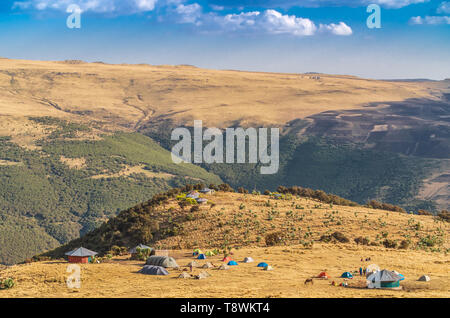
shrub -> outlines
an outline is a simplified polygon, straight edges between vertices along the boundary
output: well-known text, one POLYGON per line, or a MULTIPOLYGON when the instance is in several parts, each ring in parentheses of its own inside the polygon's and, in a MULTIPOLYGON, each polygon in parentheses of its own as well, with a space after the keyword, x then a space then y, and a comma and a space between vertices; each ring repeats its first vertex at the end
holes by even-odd
POLYGON ((336 232, 338 231, 334 232, 331 236, 336 240, 341 243, 348 243, 349 241, 349 240, 345 235, 340 232, 336 232))
POLYGON ((2 281, 0 281, 0 289, 9 289, 14 287, 15 283, 13 279, 12 278, 8 278, 2 281))
POLYGON ((450 222, 450 211, 444 210, 439 213, 438 212, 438 217, 443 220, 447 222, 450 222))
POLYGON ((381 243, 387 248, 396 248, 397 246, 397 242, 394 240, 386 239, 381 243))
POLYGON ((419 209, 417 214, 419 215, 423 215, 432 216, 433 214, 429 211, 421 209, 419 209))
POLYGON ((191 213, 196 212, 198 212, 200 209, 198 205, 195 205, 191 207, 190 211, 191 213))
POLYGON ((265 241, 267 246, 271 246, 278 245, 284 241, 284 233, 282 232, 276 232, 268 234, 265 237, 265 241))
POLYGON ((399 249, 408 249, 409 245, 410 245, 410 241, 406 240, 402 240, 400 243, 399 249))
POLYGON ((360 237, 355 238, 354 240, 356 244, 361 245, 369 245, 369 243, 370 243, 368 238, 365 238, 360 236, 360 237))
POLYGON ((239 187, 238 189, 238 193, 244 194, 248 194, 250 192, 242 187, 239 187))

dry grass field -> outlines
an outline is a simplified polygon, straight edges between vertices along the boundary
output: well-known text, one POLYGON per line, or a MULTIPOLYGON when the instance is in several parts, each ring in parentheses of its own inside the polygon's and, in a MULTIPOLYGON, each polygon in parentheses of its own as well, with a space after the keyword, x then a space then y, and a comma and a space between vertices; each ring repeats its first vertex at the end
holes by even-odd
MULTIPOLYGON (((448 224, 429 216, 421 216, 363 208, 325 205, 309 199, 273 200, 266 196, 236 194, 219 192, 209 197, 217 206, 202 206, 193 219, 185 220, 178 235, 156 242, 155 247, 169 250, 169 255, 176 259, 180 269, 169 269, 169 276, 150 276, 137 273, 144 262, 128 260, 127 256, 116 257, 104 263, 81 265, 81 290, 68 289, 66 283, 68 262, 57 260, 12 266, 0 271, 0 278, 13 277, 17 285, 9 290, 0 291, 0 297, 365 297, 450 297, 450 292, 448 224), (199 247, 205 250, 214 247, 220 248, 226 239, 232 248, 232 257, 240 264, 227 270, 207 269, 211 276, 205 279, 176 279, 188 263, 194 259, 191 248, 199 247), (345 271, 352 272, 374 263, 383 269, 396 270, 407 278, 401 282, 402 290, 370 290, 365 288, 365 279, 356 274, 347 287, 332 286, 331 282, 341 283, 343 279, 338 277, 345 271), (411 243, 409 249, 387 248, 379 244, 370 246, 356 244, 353 239, 362 235, 374 243, 382 232, 387 233, 387 237, 393 240, 410 239, 411 243), (268 247, 264 242, 264 234, 282 230, 287 234, 284 244, 268 247), (428 248, 418 248, 418 241, 428 235, 440 235, 441 241, 433 252, 428 248), (334 242, 326 243, 318 241, 321 236, 335 231, 342 233, 351 240, 347 243, 334 242), (315 279, 314 284, 305 286, 304 280, 317 275, 322 271, 326 271, 333 277, 328 280, 315 279), (255 266, 263 260, 273 267, 274 271, 265 271, 255 266), (423 273, 432 277, 430 282, 416 281, 423 273), (240 263, 247 255, 255 259, 255 263, 240 263), (303 245, 303 241, 313 241, 312 247, 303 245), (272 219, 268 218, 268 210, 272 211, 272 219), (263 239, 258 242, 259 234, 263 239), (366 262, 360 259, 372 259, 366 262)), ((189 212, 183 211, 173 201, 160 210, 161 218, 165 217, 164 211, 170 210, 174 219, 189 212)), ((217 266, 221 264, 221 254, 197 261, 201 266, 208 261, 217 266)), ((198 273, 204 269, 195 268, 193 274, 198 273)))
MULTIPOLYGON (((113 65, 98 63, 70 62, 48 62, 0 59, 0 127, 14 119, 18 127, 7 132, 23 133, 25 116, 50 116, 64 118, 74 121, 100 121, 105 127, 119 129, 138 129, 153 121, 171 119, 175 123, 192 125, 194 119, 201 119, 210 127, 225 127, 239 122, 241 126, 272 124, 283 125, 292 120, 331 110, 346 110, 360 108, 369 103, 380 103, 388 101, 400 101, 410 98, 433 98, 434 89, 419 83, 368 80, 350 76, 340 76, 320 74, 287 74, 210 70, 187 66, 113 65)), ((39 130, 27 127, 30 134, 40 134, 39 130)))

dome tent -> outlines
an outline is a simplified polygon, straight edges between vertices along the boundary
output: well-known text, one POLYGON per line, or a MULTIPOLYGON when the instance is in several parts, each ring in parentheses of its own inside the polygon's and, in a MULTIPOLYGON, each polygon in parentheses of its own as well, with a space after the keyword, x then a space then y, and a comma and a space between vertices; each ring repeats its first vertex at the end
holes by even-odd
POLYGON ((138 272, 140 273, 148 275, 167 275, 169 274, 167 270, 163 267, 160 266, 146 265, 138 272))
POLYGON ((423 275, 417 280, 420 281, 429 281, 431 280, 429 276, 425 275, 423 275))
POLYGON ((192 261, 185 266, 187 267, 191 267, 196 268, 194 267, 199 267, 199 264, 197 262, 193 261, 192 261))
POLYGON ((227 265, 232 266, 238 265, 239 264, 235 261, 232 260, 228 262, 227 265))
POLYGON ((262 262, 258 264, 257 267, 263 267, 264 268, 268 266, 268 264, 264 262, 262 262))
POLYGON ((206 255, 204 254, 198 254, 200 255, 196 258, 199 259, 206 259, 206 255))
POLYGON ((253 258, 251 257, 245 257, 243 261, 245 263, 249 263, 254 262, 253 258))
MULTIPOLYGON (((139 249, 144 250, 149 249, 153 252, 155 251, 150 247, 143 244, 140 244, 136 246, 129 250, 130 255, 131 254, 133 254, 137 253, 137 249, 139 249)), ((153 254, 154 256, 154 253, 153 254)))
POLYGON ((230 267, 224 264, 223 264, 217 269, 220 270, 228 270, 229 268, 230 267))
POLYGON ((232 260, 233 259, 229 256, 227 256, 223 258, 222 261, 224 262, 228 262, 232 260))
POLYGON ((349 272, 344 272, 341 276, 341 278, 347 278, 352 279, 353 277, 353 275, 349 272))
POLYGON ((179 267, 176 262, 174 258, 166 256, 149 256, 151 257, 147 258, 146 265, 161 266, 167 268, 175 268, 179 267))
POLYGON ((183 272, 177 277, 180 278, 184 279, 187 278, 191 278, 191 275, 185 272, 183 272))
POLYGON ((327 279, 332 277, 327 273, 325 272, 321 272, 318 276, 318 278, 327 279))

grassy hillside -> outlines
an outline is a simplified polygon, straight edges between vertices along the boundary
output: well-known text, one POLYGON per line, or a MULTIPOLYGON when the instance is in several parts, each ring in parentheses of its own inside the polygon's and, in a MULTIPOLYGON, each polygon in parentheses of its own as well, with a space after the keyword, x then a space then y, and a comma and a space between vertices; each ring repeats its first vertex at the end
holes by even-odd
POLYGON ((117 133, 101 136, 94 140, 75 138, 81 132, 89 133, 90 127, 78 126, 50 118, 36 118, 32 120, 52 129, 50 135, 36 143, 38 148, 34 150, 25 149, 12 142, 7 138, 2 138, 0 144, 0 263, 14 263, 48 249, 53 248, 91 230, 120 211, 134 204, 144 201, 161 190, 199 180, 207 182, 220 182, 219 178, 193 165, 176 165, 172 163, 169 152, 163 149, 149 138, 137 133, 117 133))
POLYGON ((219 191, 212 195, 203 195, 209 200, 207 205, 180 205, 179 194, 186 189, 173 189, 166 193, 157 195, 151 200, 124 211, 84 236, 43 255, 63 258, 64 253, 81 245, 105 255, 109 253, 112 246, 123 246, 128 248, 141 243, 149 244, 162 249, 211 248, 228 249, 229 247, 287 245, 299 244, 310 247, 319 241, 327 243, 338 242, 407 249, 420 249, 438 252, 448 252, 449 223, 437 217, 378 210, 353 204, 344 200, 336 199, 352 206, 339 205, 331 203, 322 195, 318 195, 322 200, 294 195, 287 195, 277 198, 273 195, 243 194, 219 191))
POLYGON ((146 202, 124 211, 85 236, 46 254, 59 259, 65 252, 81 245, 100 252, 99 263, 80 265, 81 277, 81 289, 67 289, 67 263, 64 259, 33 262, 0 270, 0 277, 13 278, 17 286, 0 292, 0 297, 254 297, 439 297, 449 298, 448 260, 450 227, 448 222, 436 217, 379 210, 360 206, 347 206, 325 203, 309 197, 287 195, 276 199, 275 195, 242 194, 219 191, 212 195, 204 195, 210 200, 208 205, 180 207, 180 189, 173 189, 146 202), (138 274, 145 261, 130 260, 130 255, 108 255, 114 244, 126 249, 140 242, 165 251, 175 258, 180 268, 168 268, 169 276, 153 276, 138 274), (401 290, 367 289, 365 276, 359 276, 358 269, 376 263, 381 269, 396 270, 405 276, 401 290), (219 250, 219 254, 199 260, 191 254, 194 247, 206 251, 219 250), (225 252, 238 262, 238 266, 230 266, 229 270, 218 270, 225 252), (348 281, 349 287, 331 286, 331 280, 339 284, 345 280, 339 276, 346 271, 353 272, 354 278, 348 281), (204 279, 175 279, 183 272, 197 276, 203 270, 211 275, 204 279), (324 270, 332 277, 328 280, 314 279, 314 286, 304 284, 306 279, 315 277, 324 270), (201 266, 210 261, 214 268, 193 268, 192 272, 186 265, 194 260, 201 266), (265 271, 255 265, 263 261, 273 267, 273 271, 265 271), (417 282, 424 273, 432 278, 430 282, 417 282), (250 256, 254 259, 255 263, 242 263, 243 258, 250 256))

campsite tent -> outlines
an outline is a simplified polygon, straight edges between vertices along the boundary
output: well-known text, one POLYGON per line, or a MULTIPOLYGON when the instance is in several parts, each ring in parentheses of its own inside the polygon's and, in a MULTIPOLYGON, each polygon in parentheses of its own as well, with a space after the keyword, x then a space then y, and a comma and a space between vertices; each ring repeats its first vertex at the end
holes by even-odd
POLYGON ((140 273, 148 275, 167 275, 169 274, 167 270, 164 267, 160 266, 146 265, 138 272, 140 273))
POLYGON ((149 256, 151 257, 147 258, 146 265, 148 265, 161 266, 167 268, 177 268, 178 266, 174 258, 166 256, 149 256))
POLYGON ((194 256, 204 253, 199 249, 194 249, 193 253, 193 257, 194 256))
POLYGON ((318 276, 318 278, 327 279, 332 277, 327 273, 325 272, 321 272, 318 276))
POLYGON ((232 260, 228 262, 227 265, 232 266, 237 265, 239 264, 235 261, 232 260))
POLYGON ((228 262, 232 260, 233 259, 229 256, 225 257, 221 260, 224 262, 228 262))
POLYGON ((430 277, 426 275, 422 275, 418 280, 419 281, 430 281, 430 277))
POLYGON ((212 251, 207 251, 205 254, 205 255, 210 257, 215 255, 216 254, 212 251))
POLYGON ((402 277, 389 270, 381 270, 383 271, 378 271, 374 273, 373 273, 367 277, 368 288, 392 288, 399 287, 400 285, 400 281, 402 277))
POLYGON ((203 189, 198 192, 200 192, 204 194, 213 194, 215 191, 211 189, 207 188, 203 188, 203 189))
POLYGON ((199 264, 197 262, 193 261, 192 261, 185 266, 189 267, 193 267, 194 268, 199 266, 199 264))
POLYGON ((250 257, 245 257, 243 261, 245 263, 250 263, 255 261, 250 257))
POLYGON ((198 204, 205 204, 209 201, 207 199, 203 198, 197 198, 196 200, 198 204))
POLYGON ((82 247, 79 248, 71 251, 64 254, 69 257, 68 258, 69 263, 88 263, 92 260, 92 256, 94 256, 98 254, 98 253, 82 247))
POLYGON ((206 259, 206 255, 204 254, 198 254, 200 255, 196 258, 199 259, 206 259))
POLYGON ((191 275, 185 272, 183 272, 177 277, 179 278, 183 278, 183 279, 187 278, 191 278, 191 275))
POLYGON ((257 267, 263 267, 263 268, 268 266, 268 264, 264 262, 262 262, 258 264, 257 267))
POLYGON ((224 264, 223 264, 217 269, 220 270, 228 270, 229 268, 230 267, 224 264))
POLYGON ((143 244, 140 244, 138 245, 133 248, 129 250, 129 252, 132 256, 137 253, 137 250, 138 248, 142 250, 148 249, 152 250, 153 254, 154 252, 154 250, 150 247, 143 244))
POLYGON ((269 265, 265 267, 264 266, 264 270, 269 271, 273 270, 273 267, 269 265))
POLYGON ((194 277, 197 279, 203 279, 208 277, 211 276, 208 272, 204 271, 201 272, 197 275, 194 277))
POLYGON ((190 193, 186 195, 186 198, 196 199, 199 198, 199 193, 195 191, 191 191, 190 193))
POLYGON ((353 277, 353 275, 349 272, 344 272, 341 276, 341 278, 347 278, 352 279, 353 277))
POLYGON ((208 262, 206 263, 201 267, 205 269, 211 268, 215 267, 211 264, 213 263, 208 262))

